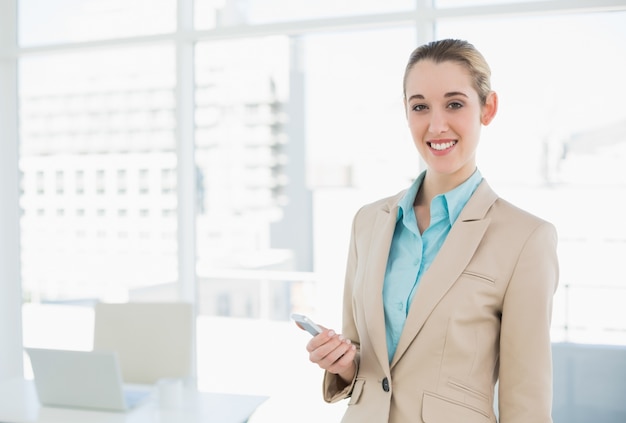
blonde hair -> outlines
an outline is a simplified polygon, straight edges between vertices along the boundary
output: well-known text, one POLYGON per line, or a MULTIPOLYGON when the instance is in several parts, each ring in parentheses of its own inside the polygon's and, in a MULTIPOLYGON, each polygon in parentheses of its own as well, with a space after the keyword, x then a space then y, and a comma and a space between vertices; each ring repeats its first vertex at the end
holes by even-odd
POLYGON ((488 95, 491 90, 491 82, 490 84, 491 71, 489 66, 482 54, 470 43, 464 40, 452 39, 443 39, 425 44, 415 49, 411 54, 405 70, 403 82, 403 91, 406 99, 406 83, 408 74, 415 64, 423 60, 431 60, 437 63, 450 61, 458 63, 467 69, 472 79, 474 88, 478 94, 482 105, 485 105, 488 95))

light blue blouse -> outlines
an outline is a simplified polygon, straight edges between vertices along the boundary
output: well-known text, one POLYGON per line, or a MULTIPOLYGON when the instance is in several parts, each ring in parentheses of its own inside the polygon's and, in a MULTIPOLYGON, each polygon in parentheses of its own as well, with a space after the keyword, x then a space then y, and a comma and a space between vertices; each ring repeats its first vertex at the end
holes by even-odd
POLYGON ((397 347, 415 291, 423 274, 427 271, 444 242, 458 216, 482 180, 482 176, 477 169, 466 181, 449 192, 435 196, 431 201, 430 210, 431 219, 429 227, 420 235, 413 206, 416 195, 427 171, 422 172, 408 190, 399 203, 396 225, 390 249, 383 287, 383 296, 386 330, 386 338, 389 362, 391 362, 397 347))

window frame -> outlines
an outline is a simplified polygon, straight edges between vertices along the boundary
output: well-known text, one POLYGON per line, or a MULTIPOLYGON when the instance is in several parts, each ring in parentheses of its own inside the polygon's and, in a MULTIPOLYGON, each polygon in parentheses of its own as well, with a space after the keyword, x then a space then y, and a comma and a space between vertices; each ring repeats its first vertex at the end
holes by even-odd
POLYGON ((522 16, 582 12, 588 13, 626 10, 626 4, 620 0, 565 0, 520 2, 511 4, 492 4, 438 9, 428 0, 416 0, 414 10, 406 12, 318 19, 258 25, 229 27, 198 31, 194 29, 194 0, 181 0, 177 1, 177 29, 173 33, 128 38, 20 48, 18 44, 17 18, 18 0, 0 1, 0 101, 0 201, 4 205, 0 210, 0 307, 6 317, 0 320, 0 350, 3 354, 0 364, 0 379, 21 376, 23 366, 22 349, 20 256, 19 207, 20 193, 17 85, 19 59, 32 54, 53 53, 69 50, 132 45, 168 41, 176 44, 176 110, 178 229, 178 249, 179 299, 196 303, 196 268, 195 256, 196 234, 195 217, 196 211, 194 139, 194 44, 199 41, 274 35, 296 36, 330 31, 414 25, 417 30, 416 45, 432 39, 437 21, 443 19, 470 19, 478 17, 522 16))

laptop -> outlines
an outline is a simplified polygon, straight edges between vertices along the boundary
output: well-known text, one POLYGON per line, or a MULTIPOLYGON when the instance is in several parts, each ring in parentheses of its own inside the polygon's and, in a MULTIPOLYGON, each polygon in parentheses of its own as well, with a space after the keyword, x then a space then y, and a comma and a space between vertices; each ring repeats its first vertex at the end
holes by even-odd
POLYGON ((78 351, 32 348, 25 348, 31 360, 35 386, 40 402, 46 406, 115 411, 127 411, 147 399, 153 390, 147 386, 136 386, 124 385, 121 374, 117 353, 110 351, 78 351))

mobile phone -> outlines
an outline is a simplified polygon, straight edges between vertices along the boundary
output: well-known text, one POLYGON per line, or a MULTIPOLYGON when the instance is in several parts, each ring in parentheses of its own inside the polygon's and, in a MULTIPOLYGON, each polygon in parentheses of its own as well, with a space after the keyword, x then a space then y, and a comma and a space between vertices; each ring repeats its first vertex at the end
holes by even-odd
POLYGON ((309 332, 313 336, 315 336, 322 332, 322 328, 314 322, 308 317, 302 314, 292 313, 290 317, 304 329, 309 332))

